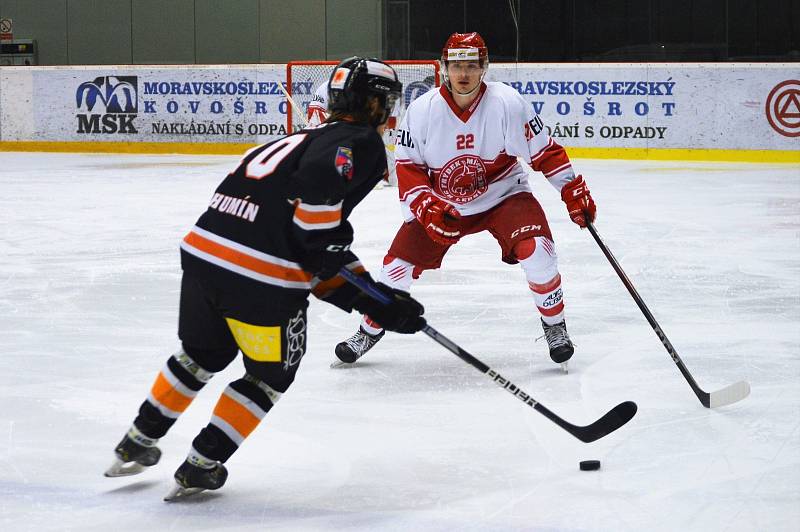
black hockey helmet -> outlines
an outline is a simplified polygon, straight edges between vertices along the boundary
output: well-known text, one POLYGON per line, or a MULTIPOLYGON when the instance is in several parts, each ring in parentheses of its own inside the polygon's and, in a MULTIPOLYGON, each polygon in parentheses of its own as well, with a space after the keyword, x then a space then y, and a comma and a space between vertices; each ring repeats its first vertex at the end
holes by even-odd
POLYGON ((377 96, 384 113, 377 119, 371 119, 370 123, 373 127, 386 123, 396 104, 400 100, 402 93, 402 84, 399 80, 397 74, 391 66, 379 60, 354 56, 344 60, 334 69, 329 80, 328 93, 328 108, 330 112, 339 112, 351 114, 359 114, 365 110, 370 96, 377 96))

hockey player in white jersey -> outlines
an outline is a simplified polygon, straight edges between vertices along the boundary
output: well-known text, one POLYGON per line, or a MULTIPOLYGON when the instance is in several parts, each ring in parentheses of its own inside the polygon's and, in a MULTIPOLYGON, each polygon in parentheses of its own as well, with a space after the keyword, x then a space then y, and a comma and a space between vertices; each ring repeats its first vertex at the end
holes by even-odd
MULTIPOLYGON (((582 176, 575 174, 565 150, 550 138, 540 118, 514 89, 502 83, 483 81, 488 65, 488 49, 478 33, 453 33, 446 42, 441 57, 444 85, 417 98, 408 108, 396 135, 396 165, 401 206, 405 221, 397 233, 384 260, 379 281, 406 291, 424 270, 439 268, 446 252, 464 236, 488 230, 500 244, 503 261, 510 264, 519 263, 526 274, 529 289, 539 313, 552 360, 565 368, 574 351, 565 323, 562 289, 554 243, 544 211, 532 194, 527 175, 518 158, 542 174, 561 195, 573 222, 585 228, 584 212, 594 219, 596 208, 582 176)), ((365 315, 357 333, 336 346, 336 355, 343 362, 352 363, 368 351, 384 334, 380 324, 365 315)))
POLYGON ((328 81, 327 79, 316 88, 316 89, 307 110, 307 121, 309 126, 315 126, 324 122, 328 117, 327 103, 328 101, 328 81))

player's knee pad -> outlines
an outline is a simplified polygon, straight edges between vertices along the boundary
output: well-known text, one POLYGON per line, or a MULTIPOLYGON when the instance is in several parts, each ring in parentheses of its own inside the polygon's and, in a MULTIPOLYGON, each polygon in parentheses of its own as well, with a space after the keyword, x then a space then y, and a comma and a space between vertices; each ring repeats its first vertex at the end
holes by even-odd
POLYGON ((187 408, 197 394, 215 374, 204 368, 186 353, 184 349, 181 349, 167 359, 166 363, 160 371, 147 398, 140 408, 139 414, 133 423, 140 431, 149 436, 156 439, 162 437, 176 420, 187 408))
POLYGON ((405 291, 409 291, 411 285, 413 281, 414 265, 402 259, 387 255, 379 276, 379 281, 391 287, 405 291))
MULTIPOLYGON (((529 241, 533 241, 533 249, 531 254, 525 258, 519 258, 522 253, 517 255, 519 261, 526 274, 528 281, 536 283, 545 283, 555 278, 558 274, 557 256, 555 250, 554 244, 548 237, 538 236, 534 238, 522 241, 514 248, 516 253, 519 245, 529 241)), ((529 250, 531 244, 527 244, 521 251, 529 250)))
POLYGON ((186 350, 182 348, 171 356, 173 360, 181 367, 194 377, 199 382, 205 384, 212 378, 215 372, 207 370, 187 354, 186 350))
MULTIPOLYGON (((276 389, 254 375, 246 373, 242 380, 250 385, 251 390, 258 395, 265 397, 270 401, 270 407, 275 404, 281 398, 282 393, 277 391, 276 389)), ((268 410, 269 408, 264 409, 268 410)))
POLYGON ((513 249, 514 256, 519 262, 526 259, 533 255, 537 247, 535 238, 531 237, 517 242, 513 249))

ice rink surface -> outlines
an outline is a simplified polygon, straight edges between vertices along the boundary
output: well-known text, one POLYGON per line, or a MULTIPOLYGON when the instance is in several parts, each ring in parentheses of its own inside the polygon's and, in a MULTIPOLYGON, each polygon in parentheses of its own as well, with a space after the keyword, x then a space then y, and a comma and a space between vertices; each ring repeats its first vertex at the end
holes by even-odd
MULTIPOLYGON (((162 463, 136 477, 108 479, 102 475, 164 360, 175 350, 179 277, 178 244, 238 157, 0 153, 0 531, 320 530, 509 531, 796 531, 800 529, 800 168, 783 165, 575 160, 575 168, 586 176, 600 212, 596 226, 700 385, 709 392, 743 379, 751 382, 752 394, 742 402, 713 411, 702 407, 590 235, 571 223, 556 192, 539 176, 532 177, 533 189, 548 214, 558 249, 570 333, 578 347, 567 376, 550 361, 533 302, 520 267, 503 264, 490 235, 467 236, 446 258, 442 270, 425 273, 412 290, 426 306, 428 322, 560 415, 576 424, 587 424, 624 399, 638 402, 639 412, 627 426, 593 444, 582 444, 427 337, 389 335, 355 368, 332 370, 333 346, 354 331, 359 319, 315 300, 311 303, 309 348, 294 385, 227 465, 231 475, 225 488, 177 504, 161 502, 196 432, 205 425, 224 385, 244 374, 240 359, 214 378, 161 443, 162 463), (579 460, 601 459, 601 471, 579 472, 579 460)), ((394 187, 375 190, 355 212, 356 252, 375 273, 400 220, 394 187)))

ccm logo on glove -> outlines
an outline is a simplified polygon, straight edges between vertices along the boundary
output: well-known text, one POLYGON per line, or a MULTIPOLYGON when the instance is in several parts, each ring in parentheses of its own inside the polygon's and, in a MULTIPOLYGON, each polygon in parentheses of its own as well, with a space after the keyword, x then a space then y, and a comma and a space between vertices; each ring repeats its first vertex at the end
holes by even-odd
POLYGON ((410 207, 414 215, 424 228, 431 240, 443 245, 451 245, 456 243, 460 237, 460 231, 456 223, 462 217, 454 206, 438 198, 429 192, 421 192, 411 203, 410 207))
POLYGON ((327 252, 331 252, 335 253, 348 251, 350 248, 350 244, 340 245, 342 244, 332 244, 330 245, 329 245, 325 248, 327 252))
POLYGON ((590 221, 594 221, 596 216, 596 206, 581 174, 576 177, 576 178, 563 186, 561 192, 562 199, 565 203, 571 219, 575 223, 582 227, 586 227, 586 222, 584 213, 588 213, 590 221))

